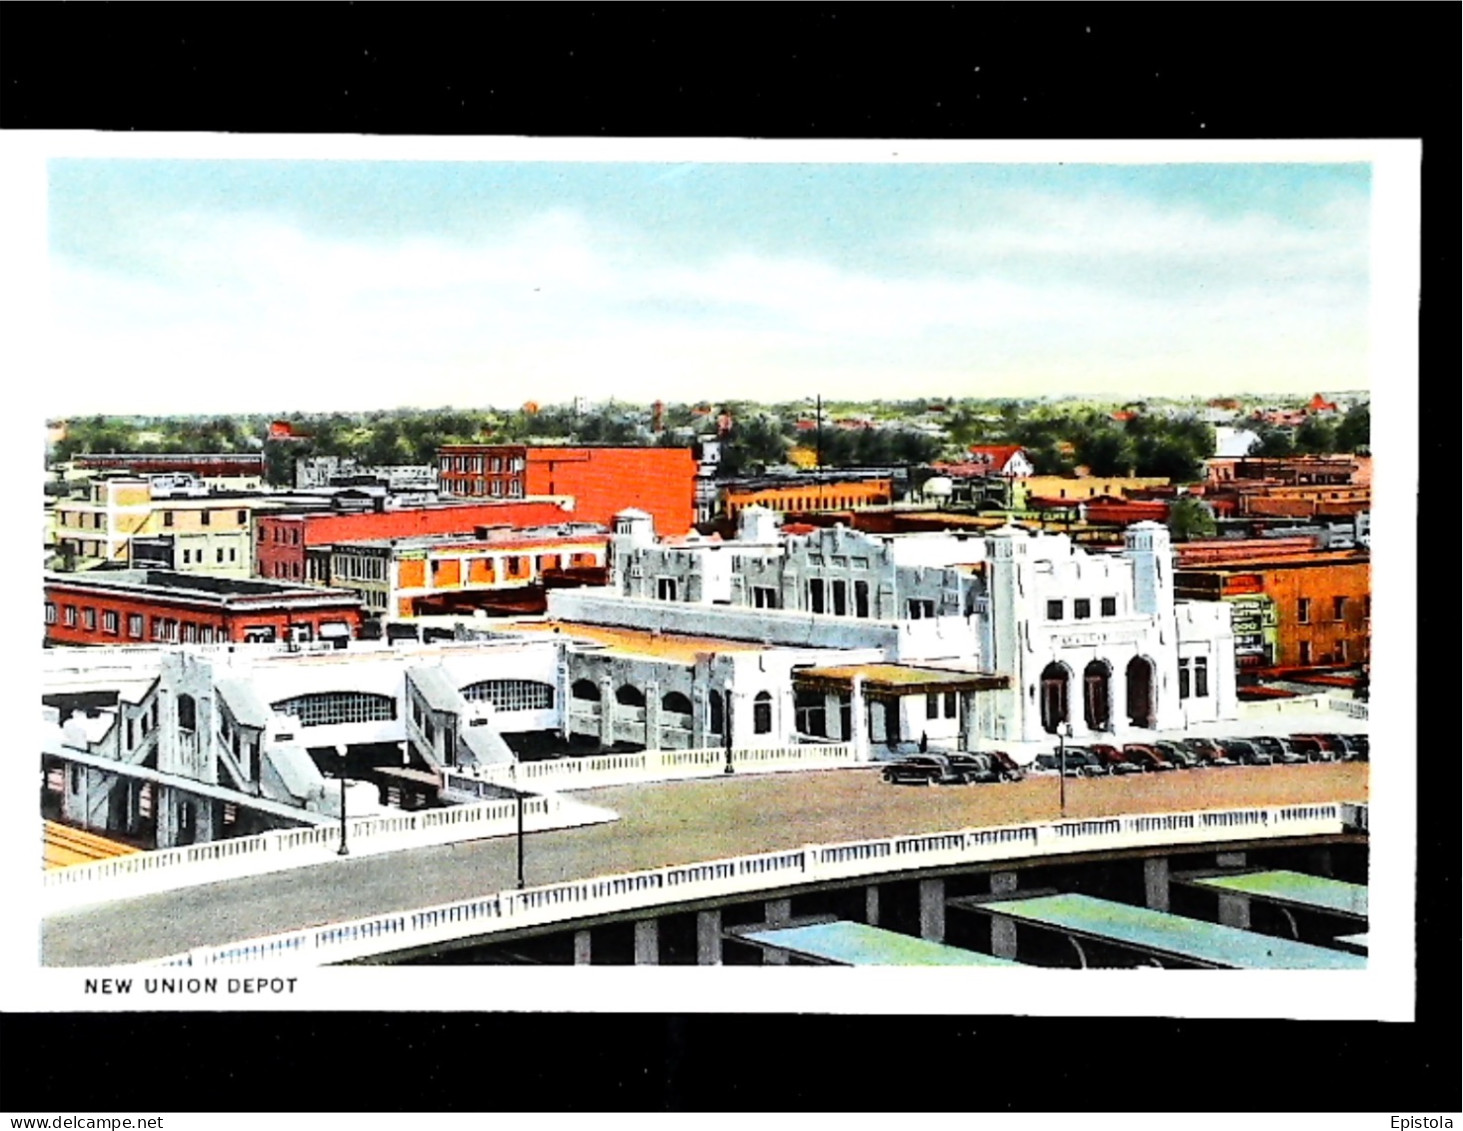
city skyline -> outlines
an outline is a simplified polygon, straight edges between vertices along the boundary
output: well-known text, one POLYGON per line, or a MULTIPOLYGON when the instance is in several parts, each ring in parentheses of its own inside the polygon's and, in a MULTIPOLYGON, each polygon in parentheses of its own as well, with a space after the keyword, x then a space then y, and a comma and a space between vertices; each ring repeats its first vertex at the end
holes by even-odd
POLYGON ((843 400, 937 397, 1222 395, 1262 387, 1282 395, 1367 387, 1371 168, 1367 163, 1115 165, 647 162, 128 160, 63 158, 49 162, 52 343, 47 362, 60 377, 54 415, 226 413, 520 405, 523 401, 740 399, 779 402, 820 393, 843 400))

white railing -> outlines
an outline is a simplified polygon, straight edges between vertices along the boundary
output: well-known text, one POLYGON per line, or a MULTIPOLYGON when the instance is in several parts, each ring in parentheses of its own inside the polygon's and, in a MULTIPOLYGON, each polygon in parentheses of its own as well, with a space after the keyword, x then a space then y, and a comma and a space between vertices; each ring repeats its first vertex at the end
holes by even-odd
POLYGON ((795 888, 802 885, 916 870, 1054 855, 1282 837, 1336 835, 1343 831, 1343 804, 1334 802, 1293 806, 1128 816, 961 830, 800 848, 571 881, 361 919, 189 951, 152 964, 197 966, 275 960, 321 965, 444 943, 452 940, 692 901, 795 888))
MULTIPOLYGON (((449 794, 475 795, 474 781, 513 787, 521 786, 552 791, 593 788, 602 786, 717 776, 725 770, 727 757, 725 749, 712 747, 682 750, 657 750, 526 762, 482 767, 475 774, 447 773, 443 789, 449 794)), ((828 743, 733 749, 731 760, 735 772, 762 773, 838 768, 867 763, 849 743, 828 743)))
MULTIPOLYGON (((125 898, 307 865, 333 859, 340 841, 339 823, 289 829, 174 848, 137 853, 43 872, 43 903, 48 911, 88 902, 125 898)), ((346 820, 347 843, 352 854, 365 855, 467 839, 511 835, 517 828, 517 800, 508 798, 413 812, 396 812, 346 820)), ((524 819, 534 830, 550 827, 566 805, 559 797, 532 797, 524 800, 524 819)))

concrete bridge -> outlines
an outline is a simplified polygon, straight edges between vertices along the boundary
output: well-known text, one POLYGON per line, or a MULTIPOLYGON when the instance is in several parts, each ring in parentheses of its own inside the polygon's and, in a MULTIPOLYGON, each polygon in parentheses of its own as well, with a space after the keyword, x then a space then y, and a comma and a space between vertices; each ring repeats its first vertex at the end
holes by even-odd
POLYGON ((879 884, 896 879, 920 883, 920 933, 933 938, 943 933, 944 877, 975 868, 1005 874, 1040 860, 1143 853, 1160 860, 1164 851, 1243 851, 1247 845, 1319 842, 1346 836, 1367 793, 1364 763, 1223 769, 1068 782, 1066 817, 1057 811, 1057 782, 1049 777, 998 785, 925 789, 889 786, 873 768, 742 777, 590 790, 575 796, 620 814, 614 823, 533 834, 527 840, 527 889, 514 888, 515 845, 511 836, 356 858, 54 913, 43 924, 43 961, 49 965, 94 965, 165 961, 207 964, 278 959, 314 964, 375 960, 388 955, 429 954, 486 938, 547 931, 575 931, 575 956, 590 961, 588 934, 597 923, 634 923, 636 959, 656 960, 656 920, 671 910, 695 910, 706 961, 717 961, 718 907, 763 900, 767 922, 787 921, 795 893, 835 888, 855 893, 876 920, 879 884))

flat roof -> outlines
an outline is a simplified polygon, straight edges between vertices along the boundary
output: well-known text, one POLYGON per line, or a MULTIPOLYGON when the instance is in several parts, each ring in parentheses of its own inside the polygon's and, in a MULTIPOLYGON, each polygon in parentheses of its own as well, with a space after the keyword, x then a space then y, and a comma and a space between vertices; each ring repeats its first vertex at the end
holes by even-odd
POLYGON ((986 690, 1006 688, 1010 677, 988 673, 966 672, 891 663, 866 663, 823 667, 799 668, 792 673, 795 684, 842 688, 850 687, 855 677, 862 677, 866 690, 911 694, 963 690, 986 690))
POLYGON ((46 819, 43 834, 43 865, 45 869, 65 867, 135 853, 141 850, 89 831, 75 828, 46 819))
POLYGON ((350 590, 307 586, 298 584, 151 569, 127 569, 123 570, 93 570, 74 573, 47 572, 43 580, 46 585, 93 587, 143 595, 209 599, 226 604, 233 599, 268 598, 337 602, 342 599, 357 600, 356 594, 350 590))
POLYGON ((824 964, 847 966, 1015 966, 1011 961, 851 921, 834 922, 749 932, 737 932, 736 937, 763 947, 787 952, 824 964))
POLYGON ((770 646, 754 642, 736 641, 718 637, 653 632, 649 630, 585 624, 560 620, 512 623, 511 629, 545 633, 557 633, 578 640, 605 645, 611 653, 625 655, 646 655, 692 663, 698 654, 712 652, 758 652, 770 650, 770 646))
POLYGON ((1357 918, 1366 918, 1368 914, 1368 887, 1324 877, 1316 877, 1285 869, 1226 876, 1198 877, 1185 881, 1201 887, 1251 896, 1302 908, 1325 911, 1357 918))
POLYGON ((430 550, 434 549, 472 551, 531 549, 574 544, 602 543, 609 539, 609 531, 602 527, 591 527, 575 531, 561 532, 555 529, 514 531, 515 537, 485 538, 472 534, 435 534, 407 535, 391 538, 342 539, 333 544, 337 548, 363 547, 430 550))
POLYGON ((1009 917, 1015 920, 1150 953, 1231 969, 1364 969, 1365 958, 1352 954, 1079 894, 1060 894, 1012 900, 957 904, 1009 917))

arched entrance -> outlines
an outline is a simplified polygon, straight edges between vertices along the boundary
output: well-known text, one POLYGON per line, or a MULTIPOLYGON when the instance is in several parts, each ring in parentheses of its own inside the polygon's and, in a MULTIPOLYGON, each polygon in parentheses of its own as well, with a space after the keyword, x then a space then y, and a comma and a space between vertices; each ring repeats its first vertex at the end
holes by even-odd
POLYGON ((1130 724, 1135 727, 1151 729, 1155 726, 1153 696, 1153 663, 1145 657, 1134 657, 1128 664, 1126 669, 1127 711, 1130 724))
POLYGON ((1071 673, 1064 664, 1053 662, 1042 671, 1040 682, 1040 700, 1042 727, 1049 733, 1056 733, 1058 726, 1069 719, 1068 685, 1071 673))
POLYGON ((1095 659, 1086 666, 1083 677, 1083 695, 1084 719, 1088 728, 1093 731, 1107 731, 1111 729, 1111 669, 1107 663, 1095 659))

